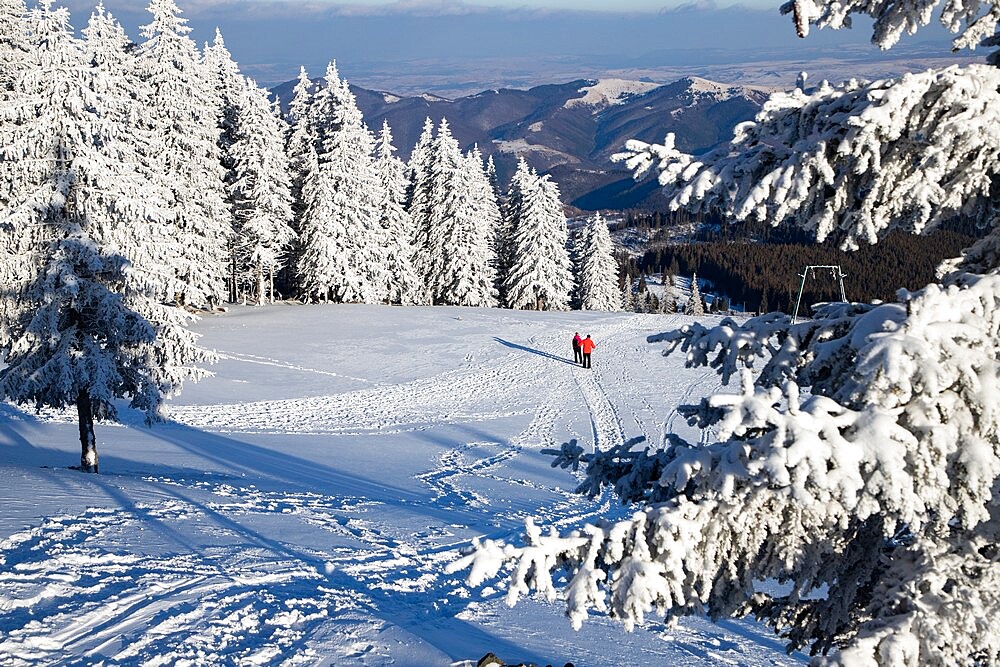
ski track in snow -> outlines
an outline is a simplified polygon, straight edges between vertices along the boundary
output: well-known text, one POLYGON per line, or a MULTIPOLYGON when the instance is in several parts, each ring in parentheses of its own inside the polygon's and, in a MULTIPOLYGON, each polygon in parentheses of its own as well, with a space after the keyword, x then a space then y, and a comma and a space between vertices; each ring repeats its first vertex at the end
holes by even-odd
MULTIPOLYGON (((158 499, 154 502, 123 502, 122 508, 88 508, 75 515, 53 516, 0 542, 0 664, 16 667, 40 664, 339 664, 380 665, 396 662, 377 637, 391 626, 414 632, 430 623, 438 634, 470 631, 464 620, 471 595, 459 575, 445 575, 445 567, 469 541, 447 522, 433 518, 419 531, 402 530, 383 522, 384 501, 346 493, 265 488, 243 478, 220 475, 153 474, 116 478, 102 474, 121 488, 138 488, 158 499), (324 547, 306 546, 270 536, 265 527, 272 521, 299 528, 324 547)), ((582 409, 589 415, 590 431, 574 436, 604 450, 635 435, 673 429, 676 410, 667 419, 625 361, 640 350, 642 376, 655 376, 645 357, 660 357, 635 335, 639 316, 610 319, 589 329, 598 343, 592 371, 554 359, 570 347, 563 332, 532 336, 490 359, 466 354, 464 366, 408 382, 326 396, 240 404, 173 406, 172 418, 181 425, 215 433, 302 434, 388 434, 530 414, 526 428, 505 442, 474 440, 445 449, 431 469, 415 474, 438 518, 451 514, 473 526, 495 526, 494 538, 517 539, 523 519, 538 514, 546 525, 566 529, 627 508, 615 508, 609 493, 593 501, 515 471, 524 453, 557 446, 582 409), (498 510, 482 486, 515 485, 546 503, 516 502, 498 510)), ((351 378, 262 356, 225 353, 233 361, 351 378)), ((711 375, 706 373, 689 385, 662 391, 664 401, 689 398, 711 375)), ((739 663, 744 647, 727 652, 725 643, 713 651, 713 659, 739 663)), ((43 413, 40 421, 66 421, 66 415, 43 413)), ((168 425, 163 440, 179 439, 168 425)), ((558 649, 571 656, 572 645, 558 649)))

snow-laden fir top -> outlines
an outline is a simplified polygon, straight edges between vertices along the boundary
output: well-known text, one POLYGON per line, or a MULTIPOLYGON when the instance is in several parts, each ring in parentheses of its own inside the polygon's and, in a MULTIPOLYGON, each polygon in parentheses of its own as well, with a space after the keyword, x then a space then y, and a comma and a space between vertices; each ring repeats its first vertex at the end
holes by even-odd
POLYGON ((604 107, 622 104, 630 97, 646 93, 660 86, 661 84, 648 82, 619 79, 603 79, 594 82, 589 86, 580 88, 578 92, 583 93, 582 97, 571 99, 566 102, 564 108, 570 108, 583 105, 604 107))

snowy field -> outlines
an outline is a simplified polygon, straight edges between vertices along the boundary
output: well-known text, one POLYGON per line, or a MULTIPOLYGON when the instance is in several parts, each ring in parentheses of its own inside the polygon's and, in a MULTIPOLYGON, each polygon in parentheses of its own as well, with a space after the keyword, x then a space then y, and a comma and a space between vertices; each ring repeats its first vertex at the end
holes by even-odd
POLYGON ((610 497, 591 501, 571 493, 578 480, 569 472, 552 468, 540 451, 574 437, 604 447, 640 433, 659 443, 666 429, 697 439, 673 408, 717 386, 717 378, 703 369, 686 370, 679 357, 664 358, 644 337, 684 324, 684 316, 521 312, 484 309, 282 305, 265 308, 238 308, 197 322, 203 345, 219 352, 214 377, 189 386, 171 405, 172 423, 145 428, 137 414, 125 411, 126 426, 98 425, 100 476, 67 469, 80 460, 74 414, 40 414, 0 405, 0 665, 75 664, 186 664, 469 665, 490 650, 509 662, 602 667, 616 665, 787 665, 804 663, 755 623, 687 619, 670 630, 654 620, 630 635, 608 619, 596 618, 573 632, 560 605, 530 599, 509 610, 498 587, 470 590, 445 568, 477 534, 518 540, 526 516, 564 531, 604 513, 622 513, 610 497), (573 366, 569 342, 575 330, 598 342, 592 372, 573 366))

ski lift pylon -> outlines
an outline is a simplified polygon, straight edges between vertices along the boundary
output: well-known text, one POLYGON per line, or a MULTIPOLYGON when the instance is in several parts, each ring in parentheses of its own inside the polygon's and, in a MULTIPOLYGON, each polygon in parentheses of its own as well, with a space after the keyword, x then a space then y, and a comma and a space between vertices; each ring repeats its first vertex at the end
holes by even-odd
POLYGON ((796 323, 797 317, 799 310, 804 289, 805 282, 811 271, 815 273, 817 270, 828 269, 832 279, 838 281, 841 301, 847 303, 843 279, 847 276, 842 271, 840 265, 808 265, 800 276, 801 278, 800 287, 792 318, 792 324, 796 323))

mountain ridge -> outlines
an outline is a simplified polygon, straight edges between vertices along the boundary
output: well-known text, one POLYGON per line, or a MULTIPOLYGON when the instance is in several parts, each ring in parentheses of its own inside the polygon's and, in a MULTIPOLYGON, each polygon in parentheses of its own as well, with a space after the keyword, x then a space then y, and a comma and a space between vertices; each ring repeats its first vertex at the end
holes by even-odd
MULTIPOLYGON (((621 151, 626 141, 633 138, 649 142, 661 142, 668 132, 675 133, 678 148, 698 155, 729 139, 736 124, 753 118, 774 89, 764 86, 720 83, 691 75, 667 84, 618 78, 584 79, 535 86, 527 89, 499 88, 451 99, 428 93, 406 95, 351 86, 368 127, 377 128, 389 121, 400 156, 407 159, 428 116, 436 124, 445 118, 465 151, 477 145, 485 156, 493 155, 501 181, 505 183, 522 157, 539 172, 548 173, 559 184, 565 204, 584 210, 640 208, 650 210, 664 209, 666 203, 655 182, 635 183, 628 172, 610 160, 611 155, 621 151)), ((272 94, 286 104, 290 101, 295 80, 273 87, 272 94)))

